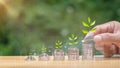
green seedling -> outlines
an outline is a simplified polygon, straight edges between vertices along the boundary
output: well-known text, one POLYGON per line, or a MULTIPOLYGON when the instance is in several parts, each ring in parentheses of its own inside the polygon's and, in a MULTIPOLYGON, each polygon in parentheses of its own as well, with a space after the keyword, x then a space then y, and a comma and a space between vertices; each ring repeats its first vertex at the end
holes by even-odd
POLYGON ((28 55, 31 56, 34 54, 31 52, 29 52, 28 55))
POLYGON ((72 33, 70 37, 68 37, 70 47, 71 46, 78 44, 78 37, 73 34, 72 33))
POLYGON ((96 30, 97 29, 92 27, 95 25, 96 21, 95 20, 93 21, 92 22, 90 17, 88 17, 88 22, 84 22, 83 20, 82 25, 87 29, 83 29, 82 32, 84 34, 86 34, 90 32, 95 32, 96 30), (92 30, 92 28, 93 28, 93 29, 92 30))
POLYGON ((55 44, 55 48, 57 49, 61 49, 62 47, 63 42, 62 44, 62 42, 58 40, 55 44))
POLYGON ((46 53, 47 52, 47 48, 43 46, 41 49, 42 54, 43 53, 46 53))
POLYGON ((31 50, 28 54, 30 56, 32 56, 35 52, 35 50, 31 50))

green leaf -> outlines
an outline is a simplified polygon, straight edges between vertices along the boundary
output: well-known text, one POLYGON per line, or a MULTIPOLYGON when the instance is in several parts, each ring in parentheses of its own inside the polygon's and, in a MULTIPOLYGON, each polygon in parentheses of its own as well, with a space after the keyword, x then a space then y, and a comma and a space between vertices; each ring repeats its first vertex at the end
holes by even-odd
POLYGON ((56 46, 55 48, 58 49, 60 47, 56 46))
POLYGON ((84 27, 90 27, 87 23, 83 21, 82 24, 84 27))
POLYGON ((46 48, 42 48, 42 50, 46 50, 46 48))
POLYGON ((74 44, 78 44, 78 40, 77 42, 74 42, 74 44))
POLYGON ((62 42, 60 42, 60 45, 62 45, 62 42))
POLYGON ((47 51, 46 49, 48 48, 42 47, 41 50, 43 53, 47 51))
POLYGON ((91 26, 95 25, 96 21, 94 21, 89 25, 91 26))
POLYGON ((31 51, 29 54, 30 55, 32 55, 31 51))
POLYGON ((62 42, 58 40, 55 44, 57 45, 61 45, 62 43, 62 42))
POLYGON ((91 20, 90 17, 88 17, 88 21, 90 24, 91 20))
POLYGON ((59 45, 56 41, 55 45, 59 45))
POLYGON ((59 46, 60 50, 62 47, 63 46, 59 46))
POLYGON ((70 37, 67 38, 71 41, 74 40, 70 37))
POLYGON ((58 42, 59 45, 62 45, 62 42, 58 42))
POLYGON ((77 40, 79 38, 76 36, 75 35, 74 40, 77 40))
POLYGON ((94 29, 90 30, 90 32, 94 32, 98 29, 96 28, 92 28, 94 29))
POLYGON ((58 48, 62 48, 62 42, 58 40, 55 44, 55 48, 58 49, 58 48))
POLYGON ((69 45, 73 45, 73 43, 69 42, 69 45))
POLYGON ((82 30, 83 33, 86 34, 89 32, 86 30, 82 30))
POLYGON ((72 38, 76 37, 74 36, 76 35, 72 34, 72 38))

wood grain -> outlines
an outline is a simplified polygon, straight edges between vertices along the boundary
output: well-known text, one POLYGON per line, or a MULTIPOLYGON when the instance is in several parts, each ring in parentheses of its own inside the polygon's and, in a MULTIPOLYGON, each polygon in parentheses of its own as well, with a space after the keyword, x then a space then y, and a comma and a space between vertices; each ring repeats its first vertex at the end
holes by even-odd
POLYGON ((27 61, 23 60, 25 59, 25 56, 1 56, 0 59, 0 68, 120 68, 120 58, 114 57, 116 58, 103 58, 103 56, 96 56, 94 60, 81 60, 81 58, 80 56, 80 60, 76 61, 71 61, 67 60, 67 56, 65 60, 66 61, 53 61, 53 57, 51 56, 49 61, 37 61, 39 60, 33 61, 27 61))

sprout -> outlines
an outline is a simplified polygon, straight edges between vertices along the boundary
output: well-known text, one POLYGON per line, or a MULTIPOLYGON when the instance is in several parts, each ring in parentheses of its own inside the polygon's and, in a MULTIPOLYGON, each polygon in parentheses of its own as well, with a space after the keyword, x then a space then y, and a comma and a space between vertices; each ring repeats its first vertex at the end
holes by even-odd
POLYGON ((70 37, 68 37, 69 43, 70 46, 78 44, 78 37, 73 34, 72 33, 70 37))
POLYGON ((42 53, 46 53, 47 52, 47 48, 43 46, 41 49, 42 53))
POLYGON ((84 22, 83 20, 82 25, 88 29, 85 30, 84 28, 82 31, 83 34, 86 34, 90 32, 95 32, 96 30, 96 28, 93 28, 91 31, 91 28, 95 25, 96 21, 95 20, 93 21, 92 22, 90 17, 88 17, 88 22, 84 22))
POLYGON ((30 52, 29 51, 29 56, 32 56, 34 54, 30 52))
POLYGON ((55 44, 55 48, 57 49, 61 49, 62 47, 63 42, 62 44, 62 42, 58 40, 55 44))

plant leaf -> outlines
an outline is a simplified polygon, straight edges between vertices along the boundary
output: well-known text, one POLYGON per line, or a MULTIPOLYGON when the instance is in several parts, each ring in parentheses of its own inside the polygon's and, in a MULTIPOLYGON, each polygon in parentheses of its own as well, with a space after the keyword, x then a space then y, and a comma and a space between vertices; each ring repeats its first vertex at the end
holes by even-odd
POLYGON ((45 50, 48 48, 42 47, 41 50, 43 53, 47 51, 45 50))
POLYGON ((63 44, 61 43, 63 42, 59 42, 59 45, 63 44))
POLYGON ((56 41, 55 45, 59 45, 56 41))
POLYGON ((69 45, 73 45, 73 43, 69 42, 69 45))
POLYGON ((94 21, 89 25, 91 26, 95 25, 96 21, 94 21))
POLYGON ((89 32, 86 30, 82 30, 83 33, 86 34, 89 32))
POLYGON ((29 54, 30 55, 32 55, 31 51, 29 54))
POLYGON ((56 46, 55 48, 58 49, 60 47, 56 46))
POLYGON ((73 39, 70 37, 67 38, 72 41, 73 39))
POLYGON ((84 27, 90 27, 87 23, 83 21, 82 24, 84 27))
POLYGON ((78 44, 78 40, 77 42, 74 42, 74 44, 78 44))
POLYGON ((42 50, 46 50, 46 48, 42 48, 42 50))
POLYGON ((72 34, 72 38, 76 37, 74 36, 76 35, 72 34))
POLYGON ((90 32, 94 32, 98 29, 96 28, 92 28, 94 29, 90 30, 90 32))
POLYGON ((90 24, 91 20, 90 17, 88 17, 88 21, 90 24))
POLYGON ((56 49, 61 48, 62 48, 62 41, 59 41, 59 40, 54 44, 56 44, 55 47, 56 49))
POLYGON ((74 40, 77 40, 78 38, 79 37, 75 36, 74 40))
POLYGON ((59 46, 60 50, 62 47, 63 46, 59 46))
POLYGON ((62 45, 62 42, 60 42, 60 45, 62 45))

